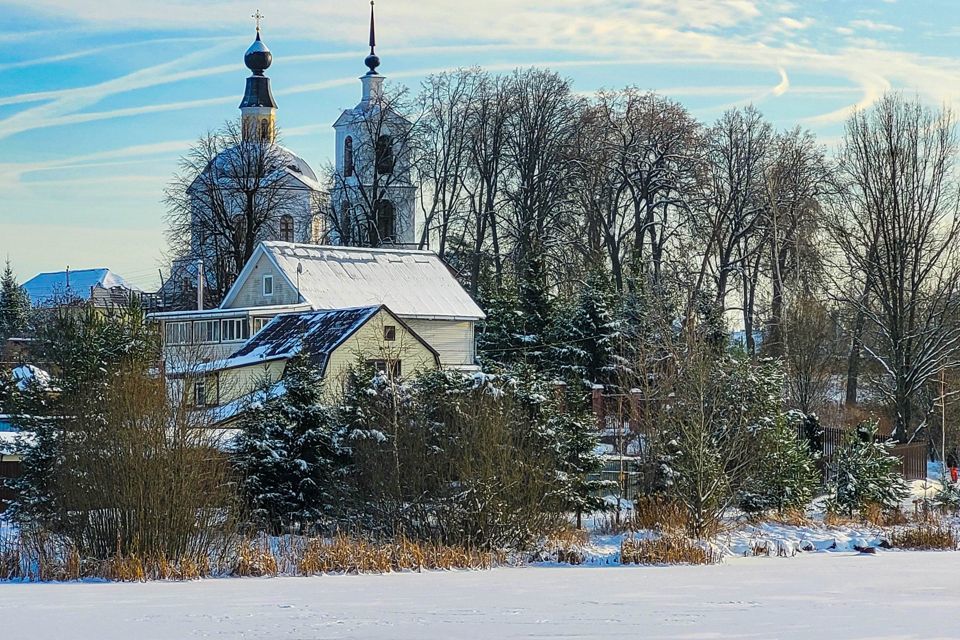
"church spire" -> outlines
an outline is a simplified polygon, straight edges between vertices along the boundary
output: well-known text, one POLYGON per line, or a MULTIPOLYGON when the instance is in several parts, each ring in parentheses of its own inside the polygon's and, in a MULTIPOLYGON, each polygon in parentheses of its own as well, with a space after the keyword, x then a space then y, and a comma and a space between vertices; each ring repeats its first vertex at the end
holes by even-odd
POLYGON ((251 16, 256 22, 256 37, 254 43, 249 47, 244 56, 244 62, 252 74, 247 78, 244 96, 240 106, 244 140, 262 140, 273 141, 275 133, 275 114, 277 106, 272 94, 269 78, 265 76, 265 71, 272 65, 272 53, 261 40, 261 22, 264 16, 258 11, 251 16))
POLYGON ((371 7, 370 14, 369 41, 370 53, 365 60, 365 65, 369 68, 368 75, 375 75, 378 73, 376 69, 380 66, 380 58, 376 55, 375 50, 376 43, 375 30, 374 0, 370 0, 371 7))

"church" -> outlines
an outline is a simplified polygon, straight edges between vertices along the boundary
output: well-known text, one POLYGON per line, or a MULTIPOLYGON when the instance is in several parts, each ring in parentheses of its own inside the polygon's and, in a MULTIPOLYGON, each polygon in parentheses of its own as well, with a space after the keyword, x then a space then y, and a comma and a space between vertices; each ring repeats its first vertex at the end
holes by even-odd
POLYGON ((253 16, 257 22, 255 39, 242 58, 249 72, 240 106, 239 124, 207 145, 215 155, 194 164, 201 169, 186 190, 184 204, 189 220, 188 238, 159 293, 161 310, 182 309, 219 304, 260 241, 276 241, 345 246, 415 248, 416 186, 412 183, 410 162, 411 126, 384 91, 384 76, 378 72, 374 2, 370 3, 369 54, 364 61, 367 71, 360 77, 361 93, 358 105, 341 113, 332 126, 336 130, 333 174, 321 178, 304 158, 278 143, 278 107, 267 72, 273 63, 273 54, 262 39, 259 11, 253 16))
POLYGON ((351 364, 364 361, 394 375, 407 375, 434 368, 476 371, 475 328, 485 315, 442 260, 433 252, 417 250, 414 240, 416 195, 409 158, 411 124, 394 106, 385 91, 375 39, 375 18, 371 1, 369 47, 358 105, 343 111, 335 121, 336 147, 333 174, 324 186, 306 161, 276 142, 278 108, 267 74, 274 58, 262 38, 258 22, 256 38, 243 59, 250 72, 240 106, 239 142, 215 156, 188 188, 191 209, 190 254, 177 262, 185 285, 195 282, 195 297, 185 305, 150 315, 159 325, 163 345, 164 371, 169 381, 195 405, 215 416, 217 424, 229 422, 256 387, 282 381, 287 361, 296 353, 306 353, 321 363, 327 389, 335 391, 351 364), (258 193, 233 203, 227 198, 237 167, 275 183, 283 195, 258 204, 258 193), (237 273, 218 273, 210 262, 235 250, 237 273), (204 287, 216 286, 220 278, 227 285, 213 303, 204 297, 204 287), (218 235, 210 231, 215 222, 234 222, 231 233, 218 235), (249 253, 236 251, 238 231, 244 232, 249 253))

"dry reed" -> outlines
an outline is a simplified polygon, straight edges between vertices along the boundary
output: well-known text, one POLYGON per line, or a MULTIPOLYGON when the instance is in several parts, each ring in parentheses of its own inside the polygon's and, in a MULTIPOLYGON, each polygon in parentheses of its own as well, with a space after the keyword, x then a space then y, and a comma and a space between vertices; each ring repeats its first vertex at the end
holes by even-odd
POLYGON ((956 550, 960 542, 955 532, 950 526, 943 524, 921 524, 913 526, 896 528, 891 533, 889 541, 891 545, 896 548, 919 550, 956 550))
POLYGON ((622 564, 663 565, 671 565, 682 564, 697 565, 718 564, 722 559, 722 554, 713 548, 699 543, 684 536, 676 535, 668 535, 653 539, 641 539, 625 538, 621 544, 621 551, 620 556, 622 564))

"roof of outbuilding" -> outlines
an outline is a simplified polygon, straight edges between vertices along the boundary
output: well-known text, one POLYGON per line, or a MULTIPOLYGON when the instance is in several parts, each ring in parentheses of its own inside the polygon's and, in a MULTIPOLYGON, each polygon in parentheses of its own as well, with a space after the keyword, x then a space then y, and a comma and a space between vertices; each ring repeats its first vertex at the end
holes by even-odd
POLYGON ((89 300, 93 289, 96 285, 106 289, 119 287, 129 291, 139 291, 140 289, 130 284, 120 276, 106 268, 76 270, 40 273, 22 285, 29 297, 32 305, 37 306, 69 299, 89 300))
MULTIPOLYGON (((299 292, 304 301, 319 309, 336 309, 376 305, 385 305, 399 317, 479 320, 486 316, 437 255, 428 251, 396 249, 323 246, 269 241, 261 243, 257 250, 265 252, 281 271, 293 287, 299 286, 299 292)), ((237 285, 225 299, 223 306, 230 306, 237 285)), ((256 263, 256 253, 248 263, 248 267, 256 263)), ((238 284, 245 278, 241 273, 238 284)))

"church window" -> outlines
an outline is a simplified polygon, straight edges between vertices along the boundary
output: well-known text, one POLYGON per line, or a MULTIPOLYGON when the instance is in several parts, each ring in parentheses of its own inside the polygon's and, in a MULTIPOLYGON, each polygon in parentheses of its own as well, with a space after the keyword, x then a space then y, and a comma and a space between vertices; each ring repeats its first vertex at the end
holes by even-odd
POLYGON ((280 218, 279 233, 279 240, 286 242, 294 242, 294 221, 292 215, 286 214, 280 218))
POLYGON ((260 123, 260 136, 261 140, 270 140, 270 124, 268 119, 262 119, 260 123))
POLYGON ((375 246, 389 242, 393 242, 395 234, 395 208, 392 202, 388 200, 379 200, 375 209, 375 227, 373 230, 371 241, 375 246))
POLYGON ((394 161, 393 140, 392 136, 386 135, 382 135, 377 139, 376 148, 376 168, 378 173, 383 174, 392 174, 394 169, 394 161))
POLYGON ((343 173, 344 177, 351 177, 354 173, 353 144, 353 137, 347 136, 344 142, 343 155, 343 173))
POLYGON ((246 240, 247 230, 246 217, 242 214, 237 214, 232 218, 236 240, 242 246, 246 240))

